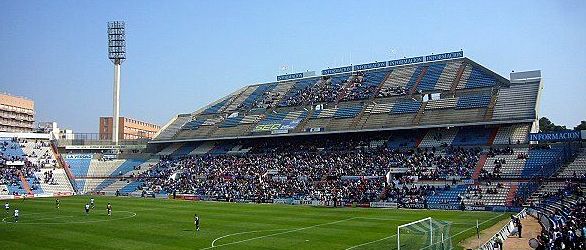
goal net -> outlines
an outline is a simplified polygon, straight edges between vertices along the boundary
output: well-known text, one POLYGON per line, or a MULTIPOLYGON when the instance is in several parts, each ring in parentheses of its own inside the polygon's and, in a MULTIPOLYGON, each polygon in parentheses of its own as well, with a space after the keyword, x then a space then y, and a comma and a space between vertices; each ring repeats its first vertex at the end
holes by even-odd
POLYGON ((451 249, 450 224, 446 222, 435 220, 430 217, 398 226, 397 233, 397 249, 401 250, 422 249, 432 250, 451 249))

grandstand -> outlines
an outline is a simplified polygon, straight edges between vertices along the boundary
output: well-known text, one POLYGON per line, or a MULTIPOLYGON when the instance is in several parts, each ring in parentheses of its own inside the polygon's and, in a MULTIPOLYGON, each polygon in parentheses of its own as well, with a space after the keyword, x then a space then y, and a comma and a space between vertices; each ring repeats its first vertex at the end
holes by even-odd
MULTIPOLYGON (((575 141, 530 143, 529 134, 537 131, 537 109, 542 83, 540 77, 520 77, 513 73, 508 80, 467 58, 457 57, 448 59, 387 67, 371 68, 246 86, 192 113, 177 115, 167 123, 152 141, 123 154, 120 147, 84 144, 75 145, 45 136, 41 138, 5 137, 0 140, 2 171, 0 177, 0 197, 36 197, 80 194, 170 198, 228 202, 306 204, 315 206, 421 208, 446 210, 519 211, 522 206, 535 205, 560 208, 551 195, 566 191, 568 182, 585 179, 586 151, 575 141)), ((535 75, 531 72, 521 72, 516 74, 535 75)))

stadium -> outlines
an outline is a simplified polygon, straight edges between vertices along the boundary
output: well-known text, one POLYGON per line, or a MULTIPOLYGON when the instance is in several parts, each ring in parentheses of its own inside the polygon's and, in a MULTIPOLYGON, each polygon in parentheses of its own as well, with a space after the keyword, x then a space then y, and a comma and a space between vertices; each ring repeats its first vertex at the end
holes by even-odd
MULTIPOLYGON (((0 131, 0 202, 3 206, 0 239, 2 249, 64 249, 68 248, 125 249, 529 249, 584 249, 586 168, 585 129, 546 131, 540 125, 540 111, 544 82, 540 70, 522 71, 501 75, 462 50, 390 59, 280 75, 274 81, 246 85, 240 81, 242 87, 203 106, 188 108, 194 112, 177 113, 150 137, 117 137, 128 125, 118 125, 118 119, 128 124, 141 122, 119 117, 120 66, 125 59, 124 26, 124 22, 112 22, 108 24, 109 56, 115 67, 113 116, 102 120, 112 130, 98 134, 55 135, 52 131, 0 131)), ((10 96, 0 103, 2 112, 12 112, 10 96)))

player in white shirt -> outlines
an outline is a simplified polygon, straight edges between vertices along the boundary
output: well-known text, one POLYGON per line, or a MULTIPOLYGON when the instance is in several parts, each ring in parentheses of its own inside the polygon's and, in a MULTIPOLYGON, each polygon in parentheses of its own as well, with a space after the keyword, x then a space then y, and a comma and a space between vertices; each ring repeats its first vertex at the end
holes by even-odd
POLYGON ((17 222, 18 222, 19 218, 19 210, 17 207, 14 211, 14 221, 17 222))
POLYGON ((92 198, 94 197, 90 198, 90 204, 92 209, 95 208, 94 198, 92 198))
POLYGON ((5 208, 5 212, 8 213, 9 213, 10 206, 8 202, 6 202, 4 206, 5 208))
POLYGON ((86 203, 85 206, 85 214, 88 215, 89 215, 90 205, 86 203))

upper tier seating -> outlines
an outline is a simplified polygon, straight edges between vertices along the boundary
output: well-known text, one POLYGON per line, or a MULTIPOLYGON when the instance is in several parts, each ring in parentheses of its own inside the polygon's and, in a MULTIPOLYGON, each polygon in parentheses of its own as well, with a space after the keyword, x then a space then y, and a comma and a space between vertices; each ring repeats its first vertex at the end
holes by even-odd
POLYGON ((372 97, 375 93, 378 87, 382 82, 391 70, 389 69, 379 69, 381 70, 376 70, 361 72, 362 75, 361 78, 356 78, 347 91, 347 93, 343 100, 348 101, 355 100, 368 99, 372 97))
POLYGON ((189 115, 181 115, 177 117, 166 127, 162 128, 162 129, 156 139, 161 140, 170 139, 174 137, 177 133, 183 126, 185 124, 190 121, 191 121, 191 116, 189 115))
POLYGON ((220 113, 220 112, 225 106, 229 104, 232 99, 233 98, 225 98, 225 99, 217 103, 210 106, 201 112, 201 114, 215 114, 220 113))
POLYGON ((281 100, 277 106, 283 107, 292 106, 297 106, 302 104, 308 101, 309 95, 310 90, 315 84, 320 82, 319 78, 310 78, 306 79, 303 79, 295 82, 293 86, 289 90, 281 100))
POLYGON ((537 96, 539 89, 539 83, 529 83, 525 84, 514 84, 507 88, 501 88, 498 93, 498 98, 494 109, 493 120, 503 120, 520 119, 524 118, 531 119, 535 118, 535 108, 537 96))
POLYGON ((457 101, 456 109, 462 109, 481 108, 486 107, 490 104, 491 96, 489 95, 473 95, 469 96, 462 96, 458 98, 458 103, 457 101))
POLYGON ((435 89, 440 90, 447 91, 451 89, 451 86, 455 79, 456 79, 458 71, 462 62, 461 60, 456 60, 458 61, 453 61, 447 62, 435 86, 435 89))
POLYGON ((421 101, 403 101, 395 103, 391 111, 392 114, 397 114, 412 113, 416 113, 419 109, 421 105, 421 101))
POLYGON ((496 80, 494 77, 487 74, 483 71, 477 68, 472 68, 472 69, 468 78, 467 79, 466 84, 466 88, 472 88, 491 87, 495 85, 496 85, 496 80))
POLYGON ((254 91, 245 99, 242 102, 239 106, 238 109, 242 109, 247 110, 253 107, 254 104, 258 101, 263 99, 264 94, 273 90, 277 85, 277 83, 271 83, 267 84, 263 84, 257 85, 254 91))
POLYGON ((406 95, 410 90, 405 87, 409 82, 417 67, 415 66, 407 66, 405 67, 400 67, 392 70, 390 74, 387 78, 382 85, 380 90, 378 93, 378 97, 385 97, 402 95, 406 95))
POLYGON ((427 105, 425 106, 425 110, 440 109, 452 108, 456 107, 457 99, 455 98, 441 98, 443 99, 431 100, 427 101, 427 105))
POLYGON ((435 63, 428 66, 425 74, 422 78, 420 82, 417 87, 417 90, 422 91, 430 91, 435 89, 439 78, 443 71, 446 65, 446 63, 435 63))

